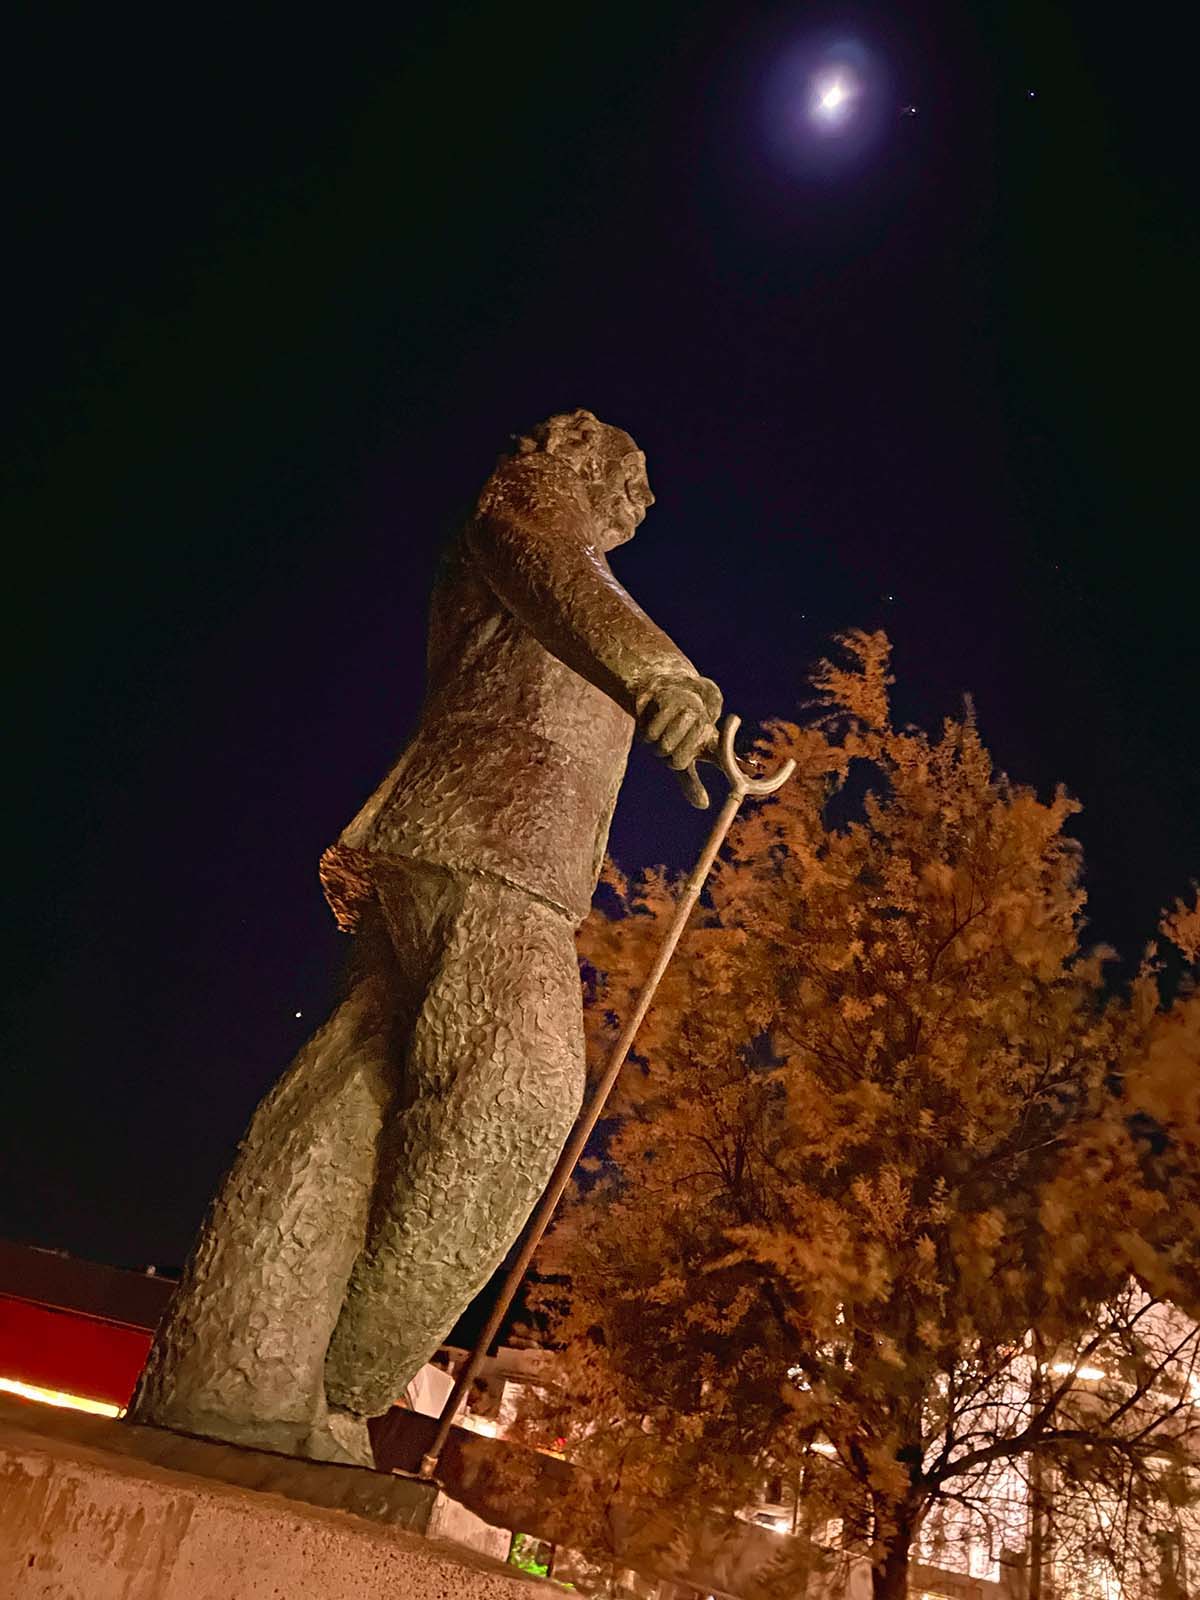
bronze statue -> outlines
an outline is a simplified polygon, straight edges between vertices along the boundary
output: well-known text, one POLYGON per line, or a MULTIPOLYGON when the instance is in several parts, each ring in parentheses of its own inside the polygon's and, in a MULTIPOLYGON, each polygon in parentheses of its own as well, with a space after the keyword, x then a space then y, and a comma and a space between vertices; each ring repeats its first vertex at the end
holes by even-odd
POLYGON ((346 998, 259 1107, 212 1207, 146 1365, 130 1413, 135 1420, 319 1459, 370 1461, 364 1419, 388 1410, 504 1256, 540 1195, 580 1106, 584 1083, 580 985, 573 933, 590 906, 634 726, 705 804, 692 764, 715 743, 721 696, 612 576, 605 553, 631 538, 652 501, 643 456, 629 435, 582 410, 548 418, 497 464, 468 523, 447 550, 431 603, 427 695, 417 733, 387 778, 322 859, 322 883, 340 926, 357 934, 355 979, 346 998))

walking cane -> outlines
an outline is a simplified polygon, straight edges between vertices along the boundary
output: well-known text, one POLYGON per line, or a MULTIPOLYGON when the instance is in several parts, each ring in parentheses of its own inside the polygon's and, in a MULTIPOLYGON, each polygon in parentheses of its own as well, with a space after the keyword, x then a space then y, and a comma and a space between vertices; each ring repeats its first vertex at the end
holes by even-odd
POLYGON ((632 1012, 611 1050, 604 1072, 562 1150, 545 1191, 534 1212, 520 1250, 503 1283, 490 1316, 444 1404, 433 1440, 421 1463, 420 1478, 432 1478, 457 1415, 562 1196, 572 1172, 603 1109, 741 803, 748 796, 767 795, 779 789, 794 773, 796 762, 789 757, 774 775, 760 779, 749 778, 740 766, 733 746, 741 719, 731 713, 723 722, 719 742, 719 763, 729 783, 729 791, 698 860, 686 882, 670 926, 638 996, 632 1012))

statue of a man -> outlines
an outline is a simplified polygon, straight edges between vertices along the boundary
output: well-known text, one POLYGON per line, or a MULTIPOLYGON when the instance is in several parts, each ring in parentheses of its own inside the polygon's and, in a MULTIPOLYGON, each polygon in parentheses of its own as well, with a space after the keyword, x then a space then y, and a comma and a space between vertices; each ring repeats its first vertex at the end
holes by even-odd
POLYGON ((322 883, 340 926, 358 934, 354 981, 345 999, 259 1108, 209 1213, 130 1407, 132 1419, 313 1458, 370 1461, 364 1419, 387 1411, 499 1264, 541 1193, 582 1101, 584 1070, 580 985, 573 932, 590 907, 634 727, 687 780, 697 756, 713 743, 722 697, 612 576, 605 553, 631 537, 652 501, 643 456, 629 435, 582 410, 549 418, 499 461, 471 517, 447 551, 432 599, 426 698, 416 738, 322 862, 322 883))

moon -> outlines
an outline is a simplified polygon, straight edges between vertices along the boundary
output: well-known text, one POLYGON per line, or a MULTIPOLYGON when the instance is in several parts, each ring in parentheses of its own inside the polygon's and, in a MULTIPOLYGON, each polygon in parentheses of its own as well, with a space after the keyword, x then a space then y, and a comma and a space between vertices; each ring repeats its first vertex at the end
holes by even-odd
POLYGON ((810 116, 821 130, 831 132, 841 128, 852 118, 861 89, 859 82, 847 67, 819 72, 813 79, 810 96, 810 116))
POLYGON ((869 157, 894 121, 898 103, 886 57, 869 42, 841 29, 800 33, 787 45, 776 48, 764 70, 761 113, 770 155, 793 175, 822 182, 847 172, 869 157))

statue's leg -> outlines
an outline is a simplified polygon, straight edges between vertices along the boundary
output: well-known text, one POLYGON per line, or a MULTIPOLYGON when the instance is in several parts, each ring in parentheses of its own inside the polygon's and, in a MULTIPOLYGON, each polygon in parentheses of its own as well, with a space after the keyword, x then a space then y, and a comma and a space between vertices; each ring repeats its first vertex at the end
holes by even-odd
POLYGON ((543 1190, 582 1100, 584 1069, 580 982, 571 921, 542 902, 487 878, 442 874, 440 890, 434 875, 415 873, 381 881, 377 891, 399 955, 421 948, 427 964, 424 997, 409 1040, 403 1094, 381 1137, 379 1177, 363 1252, 356 1263, 326 1363, 326 1387, 331 1403, 363 1416, 379 1415, 396 1400, 503 1258, 543 1190))
POLYGON ((340 1455, 337 1445, 327 1442, 322 1364, 355 1258, 363 1243, 383 1111, 395 1098, 398 1008, 389 949, 386 968, 363 977, 260 1105, 210 1211, 154 1344, 130 1410, 131 1419, 290 1453, 340 1455))

